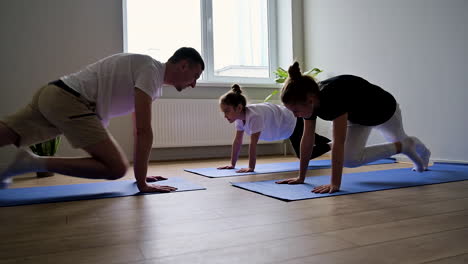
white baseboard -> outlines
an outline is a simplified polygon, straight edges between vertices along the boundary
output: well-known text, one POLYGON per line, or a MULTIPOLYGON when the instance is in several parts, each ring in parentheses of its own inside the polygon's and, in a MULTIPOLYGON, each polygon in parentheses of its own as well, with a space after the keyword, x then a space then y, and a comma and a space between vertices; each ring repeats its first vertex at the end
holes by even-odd
MULTIPOLYGON (((434 162, 449 163, 466 164, 468 164, 468 161, 458 160, 441 159, 437 159, 437 158, 435 159, 430 159, 430 162, 434 162)), ((411 163, 412 162, 406 155, 400 154, 398 154, 393 156, 397 161, 402 162, 407 162, 411 163)))
MULTIPOLYGON (((186 160, 194 159, 215 158, 225 158, 229 159, 231 154, 231 146, 207 146, 203 147, 189 147, 167 148, 155 148, 151 149, 150 160, 153 161, 186 160)), ((275 144, 261 144, 257 145, 257 155, 283 155, 285 152, 283 143, 277 143, 275 144)), ((245 157, 248 155, 248 145, 242 145, 240 156, 245 157)), ((286 154, 290 154, 289 150, 288 148, 286 154)))

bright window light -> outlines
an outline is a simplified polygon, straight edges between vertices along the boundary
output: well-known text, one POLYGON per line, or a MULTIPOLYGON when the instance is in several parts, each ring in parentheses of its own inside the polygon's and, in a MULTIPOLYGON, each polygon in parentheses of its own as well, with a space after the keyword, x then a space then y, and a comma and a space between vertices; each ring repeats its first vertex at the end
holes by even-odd
POLYGON ((169 1, 165 0, 128 0, 126 3, 127 52, 147 54, 160 61, 165 62, 173 54, 176 49, 186 46, 192 47, 200 51, 201 49, 201 31, 200 4, 200 0, 173 0, 169 1))
POLYGON ((200 52, 205 61, 206 67, 201 82, 274 83, 272 73, 276 66, 276 60, 273 40, 274 24, 270 15, 274 10, 274 1, 261 0, 124 0, 125 52, 147 54, 160 61, 166 61, 176 49, 186 46, 195 48, 200 52))
POLYGON ((269 77, 268 57, 268 35, 267 12, 267 3, 263 0, 213 0, 213 10, 214 74, 217 76, 237 76, 267 78, 269 77))

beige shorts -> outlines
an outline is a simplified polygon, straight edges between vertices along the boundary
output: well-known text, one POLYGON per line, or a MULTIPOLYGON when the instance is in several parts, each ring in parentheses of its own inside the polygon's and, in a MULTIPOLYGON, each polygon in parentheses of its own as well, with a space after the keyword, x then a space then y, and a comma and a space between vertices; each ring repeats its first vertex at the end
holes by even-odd
POLYGON ((0 121, 17 133, 20 137, 19 146, 28 146, 49 140, 63 134, 74 148, 84 148, 100 142, 109 138, 108 132, 101 122, 95 112, 95 105, 84 99, 83 97, 74 95, 54 85, 49 84, 42 87, 34 96, 31 102, 22 109, 15 113, 0 120, 0 121))

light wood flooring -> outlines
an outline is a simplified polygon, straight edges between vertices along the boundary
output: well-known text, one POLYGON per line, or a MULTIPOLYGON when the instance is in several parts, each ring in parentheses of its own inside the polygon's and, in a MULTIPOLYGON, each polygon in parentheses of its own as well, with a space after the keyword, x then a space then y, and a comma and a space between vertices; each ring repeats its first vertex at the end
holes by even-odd
MULTIPOLYGON (((119 263, 138 264, 161 263, 291 263, 428 263, 433 264, 468 263, 468 181, 399 189, 290 202, 285 202, 233 187, 228 182, 233 181, 254 181, 295 177, 295 172, 212 179, 184 172, 182 168, 211 167, 228 165, 228 159, 204 160, 151 163, 149 174, 184 178, 207 188, 207 190, 175 193, 33 205, 0 208, 0 264, 13 263, 87 263, 119 263)), ((32 175, 17 177, 12 188, 18 187, 69 184, 87 182, 86 180, 62 176, 37 179, 32 175)), ((369 171, 393 168, 410 168, 410 164, 398 164, 369 166, 353 169, 345 169, 345 172, 369 171)), ((266 163, 295 161, 295 157, 271 156, 258 158, 258 163, 266 163)), ((329 175, 330 169, 309 171, 308 175, 329 175)), ((131 170, 126 178, 133 178, 131 170)))

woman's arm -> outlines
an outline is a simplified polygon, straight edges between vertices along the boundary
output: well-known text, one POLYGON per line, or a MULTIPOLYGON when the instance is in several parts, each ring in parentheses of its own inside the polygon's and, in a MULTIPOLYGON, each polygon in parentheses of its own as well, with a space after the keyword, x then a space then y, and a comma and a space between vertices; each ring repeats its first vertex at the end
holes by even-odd
POLYGON ((249 148, 249 164, 248 168, 243 168, 237 171, 237 172, 241 173, 248 172, 253 172, 255 168, 256 164, 256 149, 257 145, 261 132, 258 132, 253 134, 252 133, 249 148))
POLYGON ((224 166, 220 167, 217 168, 219 169, 233 169, 235 166, 237 162, 243 139, 243 135, 244 131, 241 131, 237 130, 236 133, 232 146, 231 153, 231 165, 224 166))
POLYGON ((299 178, 302 179, 302 183, 304 181, 311 155, 312 154, 315 140, 315 138, 316 120, 304 120, 304 130, 303 135, 301 140, 300 151, 300 165, 299 178))
POLYGON ((332 157, 332 170, 331 183, 328 185, 324 185, 314 188, 313 192, 318 193, 332 193, 338 191, 340 187, 341 183, 343 167, 344 153, 344 149, 347 130, 347 124, 348 114, 346 113, 333 120, 333 134, 332 157))
POLYGON ((315 138, 316 120, 304 120, 304 130, 300 146, 300 166, 299 177, 276 182, 280 184, 286 183, 291 184, 303 183, 305 179, 305 176, 307 172, 308 166, 313 149, 315 138))

